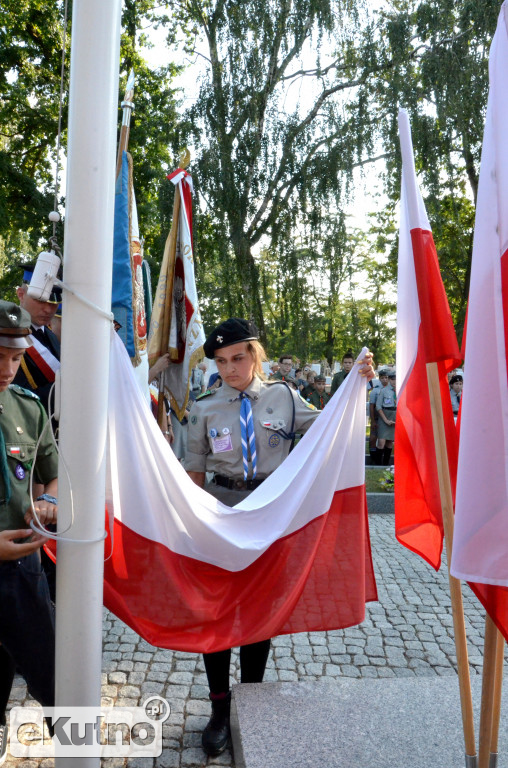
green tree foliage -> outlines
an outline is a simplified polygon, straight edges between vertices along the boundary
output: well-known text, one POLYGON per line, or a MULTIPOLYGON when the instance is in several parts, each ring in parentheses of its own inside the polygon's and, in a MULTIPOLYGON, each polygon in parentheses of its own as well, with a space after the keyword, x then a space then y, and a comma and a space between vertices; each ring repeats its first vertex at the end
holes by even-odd
MULTIPOLYGON (((0 61, 0 171, 2 175, 0 194, 0 287, 3 296, 13 296, 13 287, 20 279, 16 265, 20 255, 34 257, 51 231, 47 216, 53 207, 55 154, 56 150, 63 32, 64 4, 53 0, 0 0, 0 43, 2 54, 0 61)), ((147 33, 151 27, 160 23, 153 0, 124 0, 122 20, 120 95, 124 92, 128 72, 133 68, 136 74, 135 109, 131 123, 130 149, 134 160, 134 175, 141 232, 145 239, 145 250, 156 277, 171 219, 174 187, 165 177, 174 164, 172 158, 178 155, 176 96, 171 84, 178 68, 173 64, 152 69, 143 57, 151 46, 147 33)), ((71 18, 68 23, 64 94, 68 91, 71 18)), ((63 154, 65 150, 67 114, 67 98, 65 94, 63 113, 63 154)), ((61 243, 64 229, 61 225, 58 234, 61 243)))
POLYGON ((62 4, 43 0, 0 0, 0 47, 2 54, 0 61, 0 173, 2 180, 0 191, 0 236, 3 254, 2 287, 4 295, 9 295, 9 286, 20 279, 19 273, 12 273, 9 268, 21 253, 34 256, 42 238, 50 235, 50 227, 47 216, 52 209, 54 192, 52 162, 55 158, 62 47, 62 4))
POLYGON ((441 270, 458 332, 462 331, 468 294, 474 220, 474 204, 477 194, 481 147, 488 90, 488 54, 500 7, 494 0, 395 0, 380 10, 377 22, 364 34, 364 43, 377 51, 381 73, 363 85, 361 99, 372 99, 376 106, 381 136, 387 148, 393 148, 387 163, 386 188, 391 198, 396 201, 400 194, 400 159, 398 151, 397 115, 399 106, 407 108, 411 118, 416 167, 424 186, 424 196, 440 259, 441 270))
MULTIPOLYGON (((129 150, 133 157, 133 171, 140 230, 145 242, 145 255, 152 269, 152 277, 156 281, 172 216, 174 187, 166 178, 167 174, 174 169, 178 153, 179 119, 177 111, 177 99, 172 82, 181 69, 173 63, 153 68, 146 61, 146 51, 154 46, 146 32, 161 23, 156 4, 151 0, 124 0, 122 18, 120 95, 124 94, 127 78, 131 69, 135 72, 134 109, 131 119, 129 150)), ((119 128, 122 118, 119 105, 119 128)))
MULTIPOLYGON (((189 126, 198 154, 198 188, 221 233, 226 231, 230 247, 220 254, 228 265, 228 275, 242 301, 242 311, 255 319, 266 339, 263 277, 254 253, 266 243, 282 258, 292 276, 288 286, 294 297, 301 294, 298 272, 294 267, 302 250, 294 245, 296 229, 302 227, 309 241, 310 231, 330 204, 335 211, 351 170, 367 140, 360 115, 350 115, 345 107, 345 94, 353 91, 366 75, 355 52, 362 4, 335 0, 252 0, 241 4, 230 0, 172 2, 171 6, 189 29, 204 42, 206 63, 197 100, 189 112, 189 126)), ((187 41, 188 50, 195 50, 192 34, 187 41)), ((285 322, 283 309, 279 321, 285 322)), ((284 328, 275 329, 280 335, 284 328)))

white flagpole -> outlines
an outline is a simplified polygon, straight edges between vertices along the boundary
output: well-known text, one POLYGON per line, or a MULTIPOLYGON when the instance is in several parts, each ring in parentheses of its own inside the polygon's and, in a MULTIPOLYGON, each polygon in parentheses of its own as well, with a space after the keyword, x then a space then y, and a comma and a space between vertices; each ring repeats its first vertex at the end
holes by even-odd
MULTIPOLYGON (((106 429, 111 321, 64 289, 62 346, 59 489, 59 531, 67 528, 71 520, 71 505, 67 475, 72 489, 74 520, 69 530, 63 535, 76 541, 97 540, 93 543, 59 542, 57 560, 56 645, 56 706, 99 706, 101 686, 103 577, 105 498, 105 471, 106 429)), ((70 80, 69 128, 65 233, 64 283, 106 312, 110 312, 115 178, 121 0, 75 0, 73 7, 70 80)), ((79 758, 80 767, 99 766, 98 758, 79 758)), ((55 765, 67 768, 75 759, 57 757, 55 765)))

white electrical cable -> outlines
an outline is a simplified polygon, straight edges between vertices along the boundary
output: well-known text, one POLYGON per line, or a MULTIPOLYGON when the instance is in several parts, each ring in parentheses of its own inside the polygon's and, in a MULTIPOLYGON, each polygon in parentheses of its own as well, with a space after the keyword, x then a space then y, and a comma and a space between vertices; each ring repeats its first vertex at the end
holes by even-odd
POLYGON ((51 407, 51 398, 55 387, 54 383, 50 390, 48 401, 48 419, 37 441, 30 473, 30 502, 32 515, 36 522, 31 521, 30 526, 33 531, 53 540, 70 542, 82 544, 85 543, 97 543, 105 540, 107 536, 107 532, 97 539, 71 539, 61 535, 69 531, 74 523, 74 504, 71 480, 69 472, 63 456, 57 443, 53 429, 52 424, 53 413, 51 407), (71 520, 68 526, 61 532, 53 533, 47 530, 41 522, 35 509, 32 492, 33 484, 33 478, 37 454, 41 440, 48 425, 50 429, 52 441, 60 458, 68 480, 71 505, 71 520))

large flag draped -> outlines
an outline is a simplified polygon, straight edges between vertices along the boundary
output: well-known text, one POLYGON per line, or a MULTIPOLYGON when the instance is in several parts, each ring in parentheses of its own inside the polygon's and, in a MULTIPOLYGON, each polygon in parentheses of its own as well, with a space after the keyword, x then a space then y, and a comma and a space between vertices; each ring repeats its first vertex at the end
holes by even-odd
POLYGON ((167 177, 176 185, 173 223, 166 244, 152 312, 148 346, 148 354, 150 365, 154 364, 158 358, 169 352, 171 363, 161 376, 161 385, 179 419, 183 417, 188 400, 191 374, 192 369, 203 356, 202 346, 205 340, 202 322, 200 317, 194 271, 192 227, 192 180, 188 172, 180 168, 167 177))
POLYGON ((396 535, 400 543, 419 554, 437 570, 440 566, 443 540, 443 525, 427 375, 427 363, 438 363, 441 395, 453 487, 457 441, 446 374, 460 363, 460 355, 450 312, 439 269, 437 255, 430 226, 416 179, 407 113, 401 111, 399 118, 402 136, 406 136, 411 162, 404 162, 401 201, 399 248, 397 320, 397 365, 398 399, 395 435, 395 519, 396 535))
POLYGON ((506 127, 508 123, 508 103, 506 97, 506 80, 508 73, 508 5, 504 2, 491 48, 489 65, 490 87, 482 154, 475 227, 469 303, 464 390, 462 405, 454 544, 451 568, 453 576, 476 583, 471 585, 504 635, 508 638, 508 297, 508 145, 506 141, 506 127), (484 361, 482 375, 478 376, 478 360, 484 361))
POLYGON ((121 343, 114 336, 111 355, 110 386, 108 508, 114 511, 113 552, 105 564, 105 605, 155 646, 192 651, 214 651, 292 632, 341 628, 363 621, 366 602, 377 598, 369 541, 364 474, 365 380, 356 372, 350 376, 285 462, 243 502, 229 509, 191 481, 166 442, 132 378, 132 371, 121 343))

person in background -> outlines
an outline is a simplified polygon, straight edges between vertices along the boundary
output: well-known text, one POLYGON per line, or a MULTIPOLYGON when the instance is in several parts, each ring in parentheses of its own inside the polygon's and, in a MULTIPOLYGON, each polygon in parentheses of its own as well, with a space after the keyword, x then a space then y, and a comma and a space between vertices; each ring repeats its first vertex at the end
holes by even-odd
POLYGON ((219 373, 216 371, 211 374, 209 378, 208 383, 207 390, 215 389, 216 388, 221 386, 222 381, 219 373))
POLYGON ((369 394, 369 415, 370 423, 369 446, 369 451, 372 465, 377 464, 378 415, 378 412, 376 408, 376 403, 380 388, 385 387, 388 383, 388 369, 379 369, 379 384, 380 386, 372 388, 369 394))
POLYGON ((293 365, 293 356, 286 354, 279 356, 279 370, 272 375, 272 380, 280 380, 285 381, 291 378, 291 372, 293 365))
POLYGON ((396 396, 395 389, 396 375, 394 370, 388 372, 388 384, 380 389, 377 394, 376 403, 376 407, 378 414, 378 434, 376 460, 376 464, 388 466, 390 461, 395 431, 396 407, 396 396))
POLYGON ((307 399, 315 390, 314 385, 317 374, 314 370, 310 369, 307 374, 306 379, 307 383, 305 387, 301 390, 301 394, 304 399, 307 399))
POLYGON ((300 392, 303 390, 307 383, 307 381, 305 377, 304 379, 303 369, 298 367, 295 371, 295 382, 297 387, 300 392))
MULTIPOLYGON (((150 392, 152 411, 156 419, 158 418, 158 394, 159 392, 157 379, 161 373, 167 369, 171 361, 170 352, 161 355, 149 370, 148 377, 149 384, 154 390, 150 392)), ((164 397, 164 405, 166 413, 166 422, 163 433, 170 445, 173 445, 175 438, 172 421, 171 410, 166 397, 164 397)))
POLYGON ((449 382, 450 386, 450 392, 452 407, 452 409, 455 419, 457 418, 459 411, 462 394, 463 386, 463 379, 461 375, 457 374, 451 377, 449 382))
POLYGON ((20 306, 28 313, 31 319, 30 331, 32 344, 24 356, 15 378, 14 383, 37 394, 48 413, 50 391, 54 383, 56 374, 60 367, 60 343, 56 335, 51 331, 49 327, 57 311, 58 306, 61 301, 61 288, 54 287, 47 301, 40 301, 28 295, 28 288, 36 264, 22 265, 23 273, 23 282, 16 290, 20 306))
POLYGON ((334 375, 332 380, 330 394, 333 395, 337 390, 340 386, 351 370, 354 364, 354 358, 351 352, 349 351, 344 354, 342 361, 342 369, 334 375))
MULTIPOLYGON (((189 396, 191 400, 195 401, 199 396, 205 392, 205 374, 200 366, 195 366, 192 370, 191 374, 190 385, 190 389, 189 396)), ((205 372, 206 370, 206 364, 205 366, 205 372)))
POLYGON ((331 398, 331 395, 325 391, 326 381, 325 376, 317 375, 314 381, 314 391, 306 399, 319 410, 323 410, 324 408, 331 398))
POLYGON ((50 330, 54 333, 58 340, 61 345, 62 323, 62 303, 59 303, 56 312, 51 321, 49 325, 50 330))

